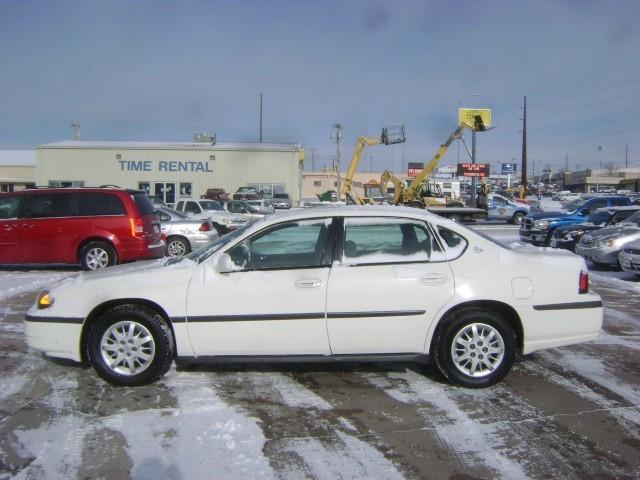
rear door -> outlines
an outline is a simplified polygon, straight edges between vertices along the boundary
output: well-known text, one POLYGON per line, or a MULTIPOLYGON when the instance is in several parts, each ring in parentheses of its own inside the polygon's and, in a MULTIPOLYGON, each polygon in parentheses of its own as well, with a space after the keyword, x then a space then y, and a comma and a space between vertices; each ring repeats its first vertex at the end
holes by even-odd
POLYGON ((20 263, 22 256, 18 231, 20 222, 18 218, 19 206, 22 195, 2 195, 0 198, 0 264, 15 263, 20 263))
POLYGON ((422 221, 400 218, 386 218, 365 217, 344 219, 341 260, 333 262, 327 295, 327 323, 332 354, 424 353, 427 331, 437 312, 454 295, 454 278, 440 243, 429 226, 422 221))

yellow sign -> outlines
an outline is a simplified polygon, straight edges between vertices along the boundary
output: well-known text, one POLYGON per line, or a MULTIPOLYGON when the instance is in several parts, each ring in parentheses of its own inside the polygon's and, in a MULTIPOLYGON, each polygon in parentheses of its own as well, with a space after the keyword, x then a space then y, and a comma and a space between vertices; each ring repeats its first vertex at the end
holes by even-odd
POLYGON ((463 123, 477 130, 483 130, 490 127, 492 124, 492 114, 491 109, 473 109, 459 108, 459 117, 458 119, 459 123, 463 123))

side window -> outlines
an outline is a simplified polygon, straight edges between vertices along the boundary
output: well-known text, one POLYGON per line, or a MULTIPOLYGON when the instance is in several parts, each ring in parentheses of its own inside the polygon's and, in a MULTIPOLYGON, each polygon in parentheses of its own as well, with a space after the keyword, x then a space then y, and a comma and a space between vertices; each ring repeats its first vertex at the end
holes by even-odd
POLYGON ((70 206, 71 194, 67 193, 49 193, 47 194, 34 194, 25 196, 22 205, 22 211, 21 216, 24 218, 38 218, 65 217, 71 215, 70 206))
POLYGON ((18 214, 18 210, 20 202, 20 196, 6 196, 4 197, 0 197, 0 219, 8 219, 17 218, 18 214))
POLYGON ((594 212, 599 208, 607 207, 607 200, 595 200, 588 208, 588 214, 590 214, 594 212))
POLYGON ((438 233, 446 250, 442 254, 446 260, 453 260, 460 257, 463 254, 467 247, 468 243, 466 239, 458 234, 444 227, 440 226, 438 228, 438 233))
POLYGON ((330 223, 330 219, 316 219, 279 224, 270 229, 244 241, 227 252, 238 270, 286 269, 295 268, 315 268, 329 265, 329 255, 325 254, 330 223))
POLYGON ((496 196, 493 197, 493 202, 495 206, 505 206, 506 204, 505 198, 504 200, 503 198, 496 196))
POLYGON ((116 195, 108 193, 80 193, 78 196, 78 215, 83 216, 121 215, 126 213, 124 206, 120 198, 116 195))
POLYGON ((184 211, 183 207, 184 203, 184 201, 179 201, 176 206, 176 209, 180 211, 184 211))
POLYGON ((614 206, 624 206, 628 205, 628 202, 626 198, 613 198, 611 201, 611 205, 614 206))
POLYGON ((344 247, 341 261, 342 265, 363 265, 430 261, 434 259, 434 253, 440 252, 440 248, 423 222, 406 219, 382 218, 345 218, 344 247))

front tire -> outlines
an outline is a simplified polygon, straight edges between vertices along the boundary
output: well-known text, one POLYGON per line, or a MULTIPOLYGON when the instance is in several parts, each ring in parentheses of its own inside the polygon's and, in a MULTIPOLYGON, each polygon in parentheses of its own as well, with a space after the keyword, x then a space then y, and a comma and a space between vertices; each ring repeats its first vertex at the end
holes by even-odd
POLYGON ((116 386, 138 386, 152 382, 168 371, 174 356, 174 345, 172 332, 162 317, 155 312, 145 307, 133 305, 123 305, 109 311, 96 321, 88 333, 88 350, 89 358, 97 374, 106 381, 116 386))
POLYGON ((525 216, 525 214, 521 212, 516 212, 512 217, 510 224, 511 223, 515 225, 519 225, 521 224, 523 219, 525 216))
POLYGON ((514 362, 516 341, 514 331, 507 321, 493 311, 481 307, 459 311, 439 330, 434 344, 436 365, 443 375, 451 382, 457 385, 470 388, 480 388, 487 387, 496 383, 506 376, 514 362))
POLYGON ((83 247, 80 252, 80 258, 81 264, 84 270, 96 270, 117 264, 117 258, 115 250, 109 243, 99 241, 92 241, 83 247))

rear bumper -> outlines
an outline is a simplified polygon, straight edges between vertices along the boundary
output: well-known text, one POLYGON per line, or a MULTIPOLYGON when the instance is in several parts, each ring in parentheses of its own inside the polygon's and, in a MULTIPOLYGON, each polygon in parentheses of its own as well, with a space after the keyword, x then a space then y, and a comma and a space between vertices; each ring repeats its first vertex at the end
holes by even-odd
POLYGON ((165 242, 161 240, 158 242, 150 244, 145 240, 141 240, 137 242, 129 242, 126 244, 121 244, 118 249, 118 255, 119 261, 124 262, 145 259, 154 259, 163 257, 165 252, 166 246, 165 242))

